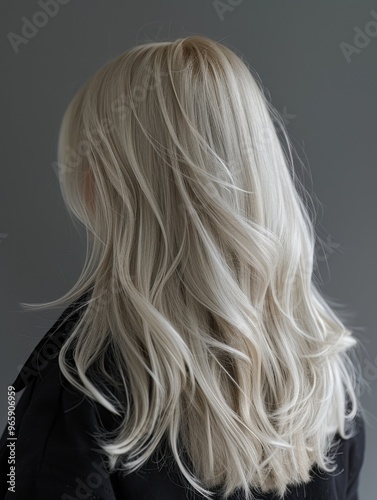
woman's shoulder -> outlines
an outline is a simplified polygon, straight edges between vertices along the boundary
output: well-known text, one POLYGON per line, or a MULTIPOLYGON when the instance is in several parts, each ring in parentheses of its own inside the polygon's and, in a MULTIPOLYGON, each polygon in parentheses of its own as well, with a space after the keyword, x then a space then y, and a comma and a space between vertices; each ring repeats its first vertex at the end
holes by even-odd
POLYGON ((43 337, 39 341, 23 365, 12 385, 17 393, 33 382, 37 377, 41 377, 48 367, 58 365, 58 357, 61 347, 68 337, 82 312, 91 292, 86 292, 66 307, 43 337))
POLYGON ((358 491, 361 469, 364 462, 365 455, 366 437, 365 421, 362 412, 358 412, 352 424, 353 428, 353 436, 347 439, 341 439, 342 447, 342 455, 340 456, 341 464, 344 468, 347 479, 347 494, 346 499, 354 500, 358 500, 358 491))
MULTIPOLYGON (((33 350, 21 369, 13 385, 16 392, 23 391, 17 403, 15 411, 16 431, 16 466, 18 478, 17 485, 18 498, 38 499, 43 498, 77 498, 91 487, 87 480, 96 476, 98 483, 92 496, 84 498, 114 499, 110 478, 93 436, 104 426, 104 417, 111 423, 110 415, 69 383, 62 373, 58 361, 58 355, 61 347, 76 323, 84 297, 81 297, 65 309, 33 350)), ((7 437, 5 428, 0 441, 0 469, 5 470, 7 466, 7 437)), ((5 498, 6 486, 1 483, 0 498, 5 498)))
MULTIPOLYGON (((60 411, 75 418, 80 422, 86 421, 88 431, 92 422, 94 427, 94 414, 100 418, 105 420, 107 424, 114 421, 109 418, 109 412, 71 384, 63 374, 59 364, 59 354, 62 346, 68 338, 84 309, 90 292, 86 292, 73 302, 60 314, 58 318, 37 344, 22 367, 12 385, 16 393, 25 389, 25 397, 21 396, 18 407, 21 419, 26 411, 34 418, 38 418, 39 411, 48 406, 49 408, 60 407, 60 411), (23 403, 27 398, 28 407, 23 403)), ((107 382, 96 374, 95 381, 100 390, 109 390, 107 382)), ((69 356, 73 356, 69 347, 69 356)))

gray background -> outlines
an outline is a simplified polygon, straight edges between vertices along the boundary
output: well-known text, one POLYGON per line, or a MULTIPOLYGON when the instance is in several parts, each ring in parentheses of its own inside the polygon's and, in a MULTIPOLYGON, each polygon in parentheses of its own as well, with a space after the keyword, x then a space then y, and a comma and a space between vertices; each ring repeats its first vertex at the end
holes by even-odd
POLYGON ((226 44, 245 57, 261 78, 275 107, 285 116, 291 139, 312 176, 312 189, 321 203, 318 218, 322 237, 329 243, 325 259, 320 262, 323 292, 343 305, 365 346, 362 362, 364 375, 370 383, 370 391, 363 394, 363 402, 373 421, 367 425, 367 451, 361 476, 360 499, 365 500, 375 499, 377 358, 376 342, 376 207, 377 29, 369 22, 377 19, 377 1, 287 1, 222 0, 227 5, 239 3, 220 16, 212 0, 156 0, 127 2, 118 0, 86 0, 68 2, 38 30, 37 34, 15 52, 8 38, 10 31, 20 36, 25 16, 29 21, 42 7, 37 1, 13 0, 1 3, 2 111, 0 116, 2 157, 0 190, 1 334, 1 429, 5 425, 6 405, 6 388, 14 379, 27 356, 62 310, 24 313, 17 302, 37 302, 55 299, 70 288, 78 276, 84 261, 85 241, 83 231, 75 229, 66 213, 52 164, 56 159, 56 142, 61 115, 76 89, 97 69, 114 56, 139 43, 152 40, 160 41, 194 33, 207 35, 226 44), (359 48, 347 60, 341 48, 342 41, 359 48), (358 28, 363 32, 369 29, 369 40, 354 39, 358 28))

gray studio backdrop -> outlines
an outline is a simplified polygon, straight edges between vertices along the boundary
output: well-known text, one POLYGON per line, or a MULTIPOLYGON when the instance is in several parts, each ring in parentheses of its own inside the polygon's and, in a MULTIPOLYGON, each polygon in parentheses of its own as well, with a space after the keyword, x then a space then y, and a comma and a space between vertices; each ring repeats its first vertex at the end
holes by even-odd
POLYGON ((328 249, 319 258, 323 292, 343 305, 364 344, 363 371, 370 384, 370 392, 363 393, 363 402, 373 422, 367 425, 367 451, 361 478, 361 500, 376 499, 375 465, 377 440, 376 426, 377 392, 376 284, 377 84, 377 2, 373 1, 233 0, 138 0, 133 2, 117 0, 13 0, 1 2, 1 54, 2 58, 1 169, 0 251, 1 267, 1 376, 0 381, 1 431, 5 425, 7 388, 32 349, 62 311, 23 312, 18 303, 52 300, 64 293, 76 280, 83 264, 85 247, 84 232, 73 227, 65 210, 54 168, 59 121, 68 102, 80 85, 113 56, 139 43, 195 33, 207 35, 228 45, 246 58, 261 78, 273 104, 284 117, 293 143, 312 176, 312 188, 320 203, 317 225, 328 249))

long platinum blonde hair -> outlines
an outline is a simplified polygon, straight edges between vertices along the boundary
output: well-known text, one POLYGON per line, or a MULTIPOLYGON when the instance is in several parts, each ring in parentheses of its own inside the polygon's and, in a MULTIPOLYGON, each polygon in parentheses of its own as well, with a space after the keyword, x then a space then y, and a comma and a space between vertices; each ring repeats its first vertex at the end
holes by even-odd
POLYGON ((79 89, 64 114, 59 136, 58 161, 61 193, 72 217, 86 227, 88 242, 84 269, 73 288, 60 299, 42 304, 22 304, 29 308, 55 307, 91 291, 85 310, 62 347, 58 360, 64 376, 78 389, 121 419, 115 436, 99 439, 112 471, 121 468, 132 473, 144 464, 166 437, 182 475, 200 493, 210 499, 218 486, 224 499, 240 487, 249 499, 251 487, 263 492, 274 490, 282 497, 290 486, 311 480, 310 469, 316 464, 329 473, 336 469, 330 448, 337 431, 345 440, 353 435, 352 423, 360 410, 358 370, 352 355, 359 341, 315 284, 316 232, 308 204, 309 196, 294 170, 293 149, 282 119, 270 103, 247 63, 230 48, 203 36, 193 35, 170 41, 138 45, 108 62, 79 89), (115 391, 105 395, 89 376, 90 367, 96 367, 115 391), (67 348, 73 348, 73 363, 67 363, 67 348), (191 468, 181 459, 187 454, 191 468))

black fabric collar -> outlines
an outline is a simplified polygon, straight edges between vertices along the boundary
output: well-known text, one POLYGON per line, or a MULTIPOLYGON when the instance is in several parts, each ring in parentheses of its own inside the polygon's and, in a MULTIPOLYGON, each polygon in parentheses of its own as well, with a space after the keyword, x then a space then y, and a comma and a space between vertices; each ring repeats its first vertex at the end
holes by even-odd
POLYGON ((58 355, 61 347, 64 342, 82 313, 91 294, 91 290, 86 292, 73 302, 63 311, 55 322, 38 343, 22 367, 15 380, 12 384, 16 392, 21 390, 28 385, 51 363, 58 363, 58 355))

